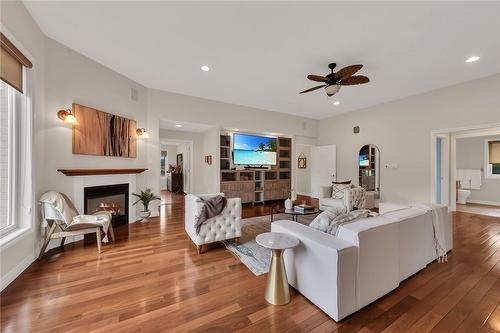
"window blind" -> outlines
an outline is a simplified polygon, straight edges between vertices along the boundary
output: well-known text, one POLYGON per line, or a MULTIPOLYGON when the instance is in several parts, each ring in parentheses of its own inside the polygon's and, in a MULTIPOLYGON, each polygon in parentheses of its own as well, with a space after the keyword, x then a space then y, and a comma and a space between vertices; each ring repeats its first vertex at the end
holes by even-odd
POLYGON ((4 34, 0 32, 0 79, 7 83, 22 93, 23 91, 23 66, 27 68, 32 68, 32 64, 21 51, 18 50, 11 41, 7 39, 4 34))
POLYGON ((489 164, 500 164, 500 141, 489 141, 489 164))

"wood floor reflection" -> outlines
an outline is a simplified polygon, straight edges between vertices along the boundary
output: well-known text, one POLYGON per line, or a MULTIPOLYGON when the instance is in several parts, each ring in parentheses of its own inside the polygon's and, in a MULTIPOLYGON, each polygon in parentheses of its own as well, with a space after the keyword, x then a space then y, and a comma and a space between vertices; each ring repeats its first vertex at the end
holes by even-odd
MULTIPOLYGON (((285 306, 273 306, 266 303, 263 297, 267 276, 255 276, 225 249, 218 247, 200 255, 185 233, 183 221, 183 197, 166 195, 169 205, 162 205, 162 217, 153 219, 147 224, 138 223, 116 228, 117 242, 103 246, 103 254, 97 255, 94 244, 85 245, 81 242, 52 250, 43 261, 34 263, 1 293, 1 331, 6 332, 153 332, 161 331, 184 332, 380 332, 494 332, 500 330, 500 218, 461 212, 454 214, 454 236, 455 248, 446 264, 433 263, 420 272, 406 280, 396 290, 339 323, 332 320, 300 294, 292 291, 292 302, 285 306)), ((244 208, 244 217, 269 213, 270 205, 250 206, 244 208)))

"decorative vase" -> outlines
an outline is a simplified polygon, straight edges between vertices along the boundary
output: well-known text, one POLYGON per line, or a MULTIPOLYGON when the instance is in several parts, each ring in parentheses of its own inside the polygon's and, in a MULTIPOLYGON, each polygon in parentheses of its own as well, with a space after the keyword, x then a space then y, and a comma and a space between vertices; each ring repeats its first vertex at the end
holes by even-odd
POLYGON ((139 216, 142 218, 141 222, 144 223, 145 223, 149 222, 149 218, 151 214, 151 211, 147 210, 145 211, 143 211, 139 212, 139 216))
POLYGON ((289 210, 293 208, 293 203, 291 199, 289 198, 288 197, 285 201, 285 209, 289 210))

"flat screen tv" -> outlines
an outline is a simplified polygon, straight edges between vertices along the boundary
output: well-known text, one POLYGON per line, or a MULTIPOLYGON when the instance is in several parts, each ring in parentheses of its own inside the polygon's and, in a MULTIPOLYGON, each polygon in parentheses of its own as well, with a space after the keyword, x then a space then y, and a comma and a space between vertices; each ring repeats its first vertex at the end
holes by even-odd
POLYGON ((276 139, 277 138, 236 133, 233 138, 233 163, 236 165, 276 165, 277 157, 277 146, 276 139))
POLYGON ((359 156, 359 166, 369 166, 370 164, 369 159, 367 154, 362 154, 360 155, 359 156))

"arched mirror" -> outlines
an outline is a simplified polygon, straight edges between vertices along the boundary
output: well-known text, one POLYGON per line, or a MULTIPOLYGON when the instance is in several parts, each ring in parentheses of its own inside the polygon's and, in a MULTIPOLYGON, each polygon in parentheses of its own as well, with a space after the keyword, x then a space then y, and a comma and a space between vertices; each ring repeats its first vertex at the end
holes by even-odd
POLYGON ((377 203, 380 196, 380 153, 378 147, 370 144, 362 146, 359 152, 359 160, 358 164, 359 168, 359 186, 366 188, 367 202, 368 205, 378 206, 377 203), (369 202, 371 198, 375 201, 373 203, 369 202))

